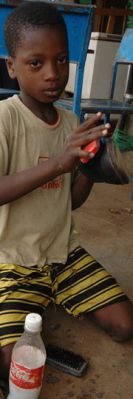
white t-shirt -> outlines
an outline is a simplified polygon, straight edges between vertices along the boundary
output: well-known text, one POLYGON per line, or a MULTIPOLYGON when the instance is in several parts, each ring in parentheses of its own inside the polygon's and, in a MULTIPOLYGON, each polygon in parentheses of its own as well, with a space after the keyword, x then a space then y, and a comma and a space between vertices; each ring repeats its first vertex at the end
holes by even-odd
MULTIPOLYGON (((26 266, 37 265, 40 267, 46 264, 57 262, 65 263, 69 252, 75 248, 78 244, 77 239, 74 229, 71 211, 71 173, 66 173, 36 189, 32 192, 12 202, 0 207, 0 263, 12 263, 26 266)), ((55 126, 48 125, 36 116, 22 103, 17 95, 0 102, 0 175, 12 174, 34 167, 40 162, 46 162, 47 159, 55 156, 63 146, 67 136, 76 128, 78 121, 76 116, 68 110, 58 109, 59 115, 59 119, 55 126)))

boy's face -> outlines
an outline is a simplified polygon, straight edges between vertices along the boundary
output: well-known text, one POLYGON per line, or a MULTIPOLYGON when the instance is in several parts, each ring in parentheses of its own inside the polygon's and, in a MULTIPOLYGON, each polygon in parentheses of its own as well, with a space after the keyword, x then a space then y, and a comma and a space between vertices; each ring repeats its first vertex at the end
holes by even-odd
POLYGON ((65 87, 68 79, 69 67, 68 53, 67 40, 63 30, 59 26, 51 27, 46 26, 34 29, 30 28, 22 32, 22 42, 16 51, 15 58, 10 57, 7 61, 8 72, 11 78, 17 78, 21 91, 26 96, 34 99, 42 103, 52 103, 59 98, 65 87))

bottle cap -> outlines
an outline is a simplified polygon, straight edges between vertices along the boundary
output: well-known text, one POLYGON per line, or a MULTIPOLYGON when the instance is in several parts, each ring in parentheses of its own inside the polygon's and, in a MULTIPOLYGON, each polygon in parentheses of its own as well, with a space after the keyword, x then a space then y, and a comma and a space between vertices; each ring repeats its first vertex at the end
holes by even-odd
POLYGON ((31 313, 27 315, 25 319, 25 330, 31 332, 40 332, 42 328, 42 318, 39 314, 35 313, 31 313))

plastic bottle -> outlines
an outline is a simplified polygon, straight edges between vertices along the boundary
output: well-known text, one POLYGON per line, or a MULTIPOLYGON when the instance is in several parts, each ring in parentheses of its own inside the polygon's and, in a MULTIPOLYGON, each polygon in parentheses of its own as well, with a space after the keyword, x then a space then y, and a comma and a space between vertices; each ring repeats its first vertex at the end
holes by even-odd
POLYGON ((40 315, 35 313, 31 313, 26 316, 24 327, 24 332, 13 348, 10 368, 9 379, 9 394, 7 399, 38 399, 41 390, 44 371, 44 367, 46 360, 46 352, 44 344, 40 334, 42 327, 42 319, 40 315))
MULTIPOLYGON (((98 151, 100 148, 100 143, 98 139, 96 140, 94 140, 83 148, 84 150, 85 151, 91 153, 93 153, 95 155, 98 151)), ((89 162, 90 159, 86 158, 81 158, 81 160, 80 158, 81 162, 85 164, 89 162)))

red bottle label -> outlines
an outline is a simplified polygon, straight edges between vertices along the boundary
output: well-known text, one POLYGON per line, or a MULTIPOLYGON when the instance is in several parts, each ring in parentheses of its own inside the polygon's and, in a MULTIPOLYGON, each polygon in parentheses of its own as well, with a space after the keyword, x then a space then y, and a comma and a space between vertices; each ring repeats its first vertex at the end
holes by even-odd
POLYGON ((28 389, 39 388, 37 387, 41 386, 43 377, 44 370, 44 366, 34 369, 30 369, 19 364, 12 360, 11 362, 10 371, 10 379, 12 383, 21 388, 28 389))

